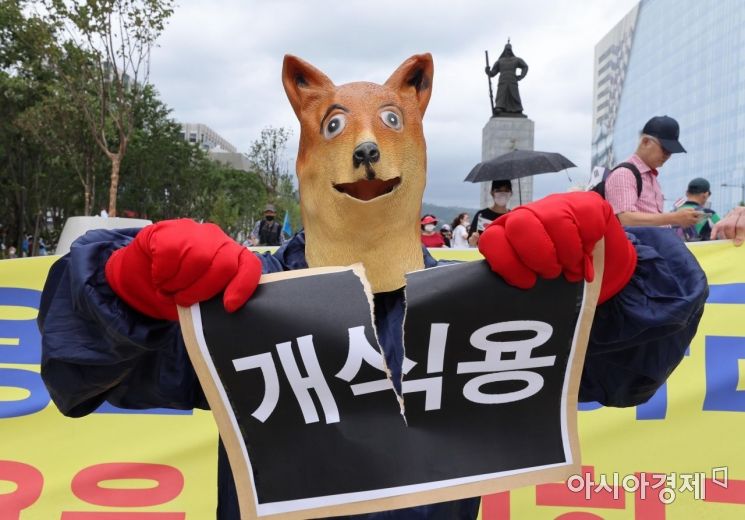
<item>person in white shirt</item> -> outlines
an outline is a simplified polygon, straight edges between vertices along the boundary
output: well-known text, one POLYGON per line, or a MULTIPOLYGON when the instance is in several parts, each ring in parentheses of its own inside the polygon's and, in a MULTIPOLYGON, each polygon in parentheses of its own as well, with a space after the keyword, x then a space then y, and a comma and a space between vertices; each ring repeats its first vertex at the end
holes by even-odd
POLYGON ((452 224, 452 235, 451 248, 469 248, 468 239, 468 228, 470 225, 469 213, 460 213, 454 220, 452 224))

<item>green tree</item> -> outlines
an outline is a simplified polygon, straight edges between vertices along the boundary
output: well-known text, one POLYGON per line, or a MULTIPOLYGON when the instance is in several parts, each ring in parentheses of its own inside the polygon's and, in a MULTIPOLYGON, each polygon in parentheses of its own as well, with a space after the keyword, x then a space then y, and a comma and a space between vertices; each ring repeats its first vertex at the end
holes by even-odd
MULTIPOLYGON (((91 114, 97 114, 105 138, 111 135, 111 143, 119 145, 119 126, 112 112, 115 103, 105 103, 106 110, 101 113, 101 83, 84 68, 95 65, 95 53, 59 39, 61 25, 51 25, 56 19, 35 14, 30 4, 20 0, 0 0, 0 180, 0 241, 20 247, 22 237, 28 233, 54 240, 68 216, 91 213, 111 200, 106 188, 111 170, 109 158, 100 153, 100 143, 91 137, 91 114), (77 74, 80 62, 84 73, 77 74)), ((209 159, 203 150, 184 141, 180 126, 170 118, 170 110, 158 97, 156 90, 146 83, 137 82, 138 96, 132 102, 126 122, 131 128, 120 164, 121 181, 117 189, 120 207, 131 214, 156 220, 179 217, 188 217, 217 223, 236 239, 245 239, 269 199, 277 206, 281 218, 288 212, 295 228, 300 219, 293 179, 287 172, 284 150, 289 132, 283 129, 266 129, 253 148, 254 172, 239 171, 209 159)), ((105 3, 92 1, 77 9, 99 7, 105 3)), ((114 86, 103 91, 111 98, 118 95, 114 86)), ((67 2, 54 2, 54 6, 67 6, 67 2)), ((124 93, 128 95, 133 91, 127 86, 124 93)))
POLYGON ((64 192, 60 191, 60 184, 65 178, 65 174, 74 176, 83 191, 82 215, 91 215, 95 209, 96 197, 96 188, 103 180, 101 175, 103 163, 100 153, 95 143, 91 138, 86 121, 71 101, 69 95, 58 82, 49 86, 45 97, 24 112, 19 118, 18 124, 33 141, 46 152, 47 159, 56 173, 56 186, 57 199, 61 199, 64 192))
POLYGON ((266 127, 262 130, 258 139, 251 144, 249 157, 253 170, 258 173, 272 198, 278 194, 280 183, 285 179, 291 178, 288 172, 285 154, 287 141, 291 134, 290 130, 283 128, 266 127))
POLYGON ((96 143, 111 163, 108 209, 110 216, 116 216, 117 198, 121 167, 134 129, 134 113, 148 82, 150 50, 155 44, 173 10, 173 0, 43 0, 44 13, 39 16, 53 28, 56 45, 46 47, 46 59, 71 94, 76 107, 83 113, 96 143))
POLYGON ((19 249, 24 236, 32 232, 35 237, 41 232, 42 208, 50 195, 52 179, 49 175, 49 161, 38 144, 28 134, 21 123, 25 113, 42 100, 45 94, 45 85, 52 79, 45 67, 40 50, 51 41, 47 25, 35 20, 30 20, 24 15, 25 3, 18 0, 0 0, 0 185, 0 224, 3 243, 14 245, 19 249))
POLYGON ((213 169, 210 177, 214 183, 215 188, 212 192, 211 199, 211 208, 207 220, 216 223, 227 233, 239 241, 246 239, 252 230, 254 218, 266 202, 267 198, 266 190, 260 178, 254 173, 237 170, 213 162, 213 169))
MULTIPOLYGON (((269 199, 278 209, 278 218, 284 219, 285 213, 289 213, 292 229, 298 229, 300 221, 300 214, 297 191, 294 186, 294 176, 289 173, 285 156, 287 141, 291 135, 291 131, 282 127, 276 128, 270 126, 263 129, 258 139, 252 142, 250 149, 249 156, 253 170, 259 175, 266 187, 269 199)), ((260 218, 260 212, 255 217, 260 218)))
POLYGON ((170 109, 158 99, 156 91, 149 85, 143 91, 143 96, 134 113, 135 126, 127 156, 122 165, 123 176, 119 194, 121 207, 140 216, 157 220, 179 216, 192 216, 183 214, 191 209, 192 200, 199 192, 201 180, 196 172, 200 168, 203 157, 196 148, 191 146, 180 138, 180 126, 170 119, 170 109))
POLYGON ((255 215, 266 201, 266 189, 257 174, 235 170, 227 166, 209 159, 203 150, 185 141, 180 135, 181 127, 170 118, 170 109, 158 99, 155 90, 150 87, 145 89, 142 101, 135 113, 136 127, 128 154, 122 166, 123 178, 120 195, 120 205, 127 210, 154 220, 182 217, 214 222, 235 238, 245 237, 255 215))

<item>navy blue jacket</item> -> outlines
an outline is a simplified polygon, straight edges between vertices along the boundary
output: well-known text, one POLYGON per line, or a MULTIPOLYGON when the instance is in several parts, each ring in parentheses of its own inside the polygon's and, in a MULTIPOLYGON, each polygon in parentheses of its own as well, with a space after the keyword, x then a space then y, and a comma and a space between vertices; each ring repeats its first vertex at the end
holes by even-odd
MULTIPOLYGON (((66 416, 85 416, 106 401, 118 407, 136 409, 163 407, 178 409, 209 408, 189 360, 177 323, 150 319, 131 309, 112 292, 105 279, 104 266, 113 251, 128 244, 139 230, 95 230, 75 241, 70 253, 52 265, 42 296, 38 321, 42 336, 42 376, 55 404, 66 416)), ((705 275, 689 251, 671 229, 633 228, 629 232, 639 257, 636 272, 623 291, 598 308, 591 333, 580 389, 580 401, 597 401, 609 406, 633 406, 649 399, 679 363, 696 330, 708 292, 705 275)), ((376 331, 394 380, 398 382, 404 353, 401 333, 405 307, 401 290, 374 295, 376 331)), ((370 520, 474 520, 478 513, 478 498, 353 517, 370 520)), ((265 273, 306 268, 304 234, 298 234, 273 254, 259 255, 265 273)), ((218 519, 227 520, 239 519, 235 487, 222 445, 218 455, 218 519)), ((423 249, 426 268, 438 263, 423 249)))

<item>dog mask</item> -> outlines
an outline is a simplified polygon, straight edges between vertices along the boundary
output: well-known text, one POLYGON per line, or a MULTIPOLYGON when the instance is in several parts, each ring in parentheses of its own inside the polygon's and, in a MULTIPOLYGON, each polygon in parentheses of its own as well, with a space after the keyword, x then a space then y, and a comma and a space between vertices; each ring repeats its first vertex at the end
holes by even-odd
POLYGON ((420 237, 419 216, 425 183, 426 163, 426 147, 422 127, 422 119, 431 95, 433 64, 430 53, 409 57, 383 85, 365 82, 358 82, 337 86, 325 75, 313 66, 294 56, 285 56, 283 67, 283 85, 301 126, 296 169, 298 178, 301 210, 306 237, 306 259, 310 267, 363 263, 373 292, 393 291, 405 285, 404 273, 424 268, 420 237))

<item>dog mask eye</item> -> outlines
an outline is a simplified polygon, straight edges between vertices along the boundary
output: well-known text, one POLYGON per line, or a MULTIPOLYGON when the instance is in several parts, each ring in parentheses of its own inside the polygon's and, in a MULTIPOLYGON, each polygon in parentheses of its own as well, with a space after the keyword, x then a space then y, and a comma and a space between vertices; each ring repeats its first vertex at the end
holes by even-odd
POLYGON ((344 114, 337 114, 329 120, 326 124, 324 128, 324 137, 327 139, 331 139, 337 136, 344 128, 346 124, 346 118, 344 114))
POLYGON ((388 110, 380 112, 380 116, 385 125, 395 130, 401 130, 402 126, 401 118, 395 112, 388 110))

